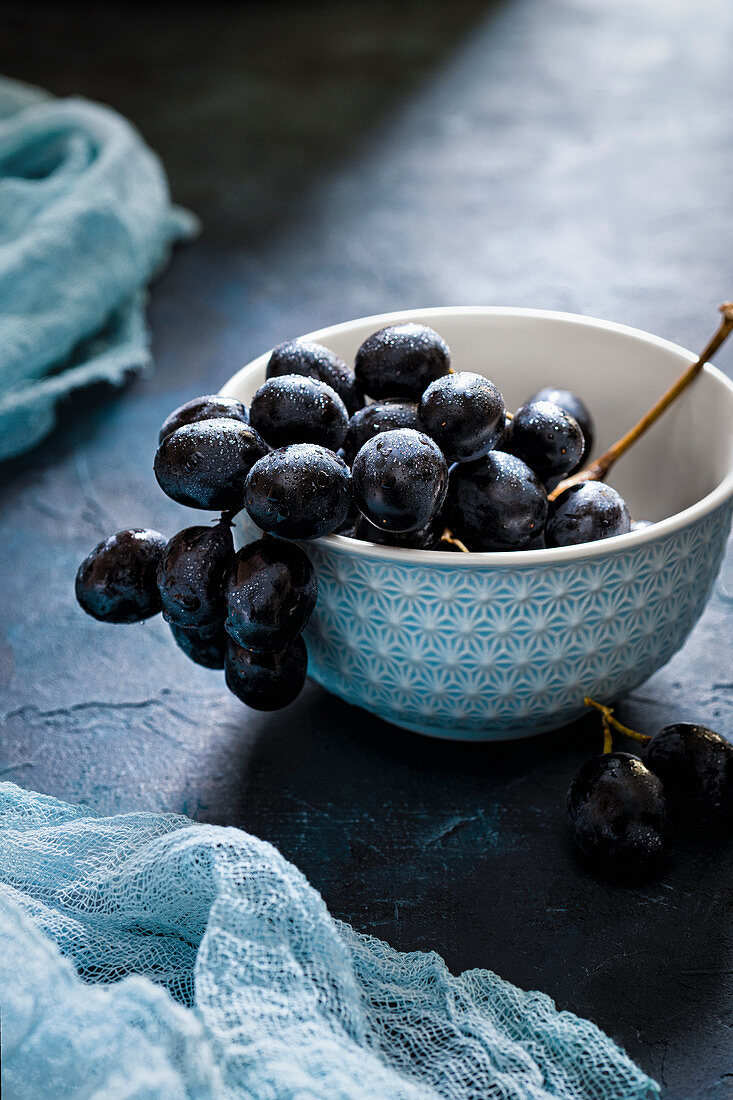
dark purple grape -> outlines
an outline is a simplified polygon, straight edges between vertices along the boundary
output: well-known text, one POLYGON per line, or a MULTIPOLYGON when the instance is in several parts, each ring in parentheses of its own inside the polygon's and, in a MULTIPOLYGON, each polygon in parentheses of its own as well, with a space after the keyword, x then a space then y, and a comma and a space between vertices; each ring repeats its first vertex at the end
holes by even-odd
POLYGON ((356 519, 360 514, 357 509, 352 497, 350 501, 348 512, 342 523, 340 524, 335 533, 343 534, 348 529, 353 531, 353 527, 356 519))
POLYGON ((449 528, 471 551, 503 551, 529 548, 542 532, 547 516, 547 494, 537 475, 518 457, 494 450, 472 463, 459 464, 451 472, 446 511, 446 520, 449 528))
POLYGON ((511 446, 513 415, 507 413, 504 426, 497 439, 492 449, 506 453, 512 453, 511 446))
POLYGON ((350 416, 364 404, 363 394, 359 391, 353 370, 331 350, 317 343, 303 340, 294 340, 281 344, 273 350, 267 366, 266 377, 268 379, 285 375, 298 375, 315 378, 329 385, 340 396, 350 416))
POLYGON ((447 343, 432 329, 419 323, 404 323, 382 329, 368 337, 356 352, 355 371, 357 383, 363 391, 374 399, 395 398, 418 401, 429 384, 450 371, 450 353, 447 343))
POLYGON ((601 540, 628 533, 630 529, 630 516, 623 498, 610 486, 598 481, 587 481, 564 491, 553 503, 545 531, 547 547, 568 546, 601 540))
POLYGON ((268 538, 255 541, 237 552, 224 584, 224 595, 227 609, 226 630, 235 643, 247 649, 274 652, 281 651, 301 633, 316 605, 317 583, 315 571, 307 554, 296 545, 281 539, 268 538))
POLYGON ((307 650, 302 637, 298 637, 279 653, 267 653, 248 650, 229 642, 225 658, 225 677, 228 688, 243 702, 254 710, 269 711, 282 709, 296 698, 304 685, 307 669, 307 650))
POLYGON ((591 757, 582 767, 571 783, 567 803, 572 837, 577 845, 589 858, 594 868, 606 873, 632 877, 651 872, 659 865, 666 851, 669 829, 664 790, 661 782, 636 755, 619 752, 591 757))
POLYGON ((570 390, 550 386, 544 388, 529 398, 526 404, 531 404, 541 401, 547 401, 559 406, 572 416, 580 426, 584 439, 584 447, 583 452, 575 468, 568 471, 568 475, 581 467, 592 451, 595 435, 593 418, 586 404, 570 390))
POLYGON ((218 418, 184 425, 165 437, 155 456, 154 469, 159 485, 167 495, 177 502, 191 507, 215 511, 241 508, 244 482, 251 466, 268 451, 265 443, 252 427, 231 419, 218 418))
POLYGON ((523 460, 537 475, 544 482, 567 475, 571 469, 576 468, 582 456, 584 448, 584 438, 579 425, 565 410, 549 402, 533 402, 521 406, 514 415, 512 422, 509 443, 510 452, 523 460))
POLYGON ((313 443, 336 451, 344 442, 348 421, 348 414, 344 403, 331 387, 317 379, 295 375, 283 375, 266 381, 255 393, 250 408, 251 424, 268 444, 274 448, 295 443, 313 443))
POLYGON ((171 632, 176 643, 183 652, 194 662, 204 667, 212 669, 223 670, 228 637, 219 621, 206 627, 200 628, 186 628, 170 623, 171 632))
POLYGON ((539 534, 522 548, 524 550, 533 550, 546 549, 546 545, 544 531, 539 534))
POLYGON ((240 402, 232 398, 218 395, 204 395, 188 401, 172 412, 165 420, 160 430, 158 442, 162 442, 164 438, 185 424, 220 418, 234 419, 245 424, 250 423, 246 407, 240 402))
POLYGON ((157 579, 162 603, 163 617, 170 623, 187 628, 200 628, 222 619, 224 608, 222 585, 224 575, 233 560, 234 550, 230 525, 221 521, 213 527, 199 526, 188 527, 174 535, 164 549, 158 568, 157 579))
POLYGON ((346 462, 352 464, 356 455, 366 441, 383 432, 403 428, 421 429, 417 403, 387 401, 366 406, 355 413, 349 421, 343 449, 346 462))
POLYGON ((662 781, 671 813, 676 822, 695 831, 708 831, 733 826, 733 745, 717 733, 699 725, 687 723, 677 723, 664 728, 652 737, 644 752, 644 762, 662 781))
POLYGON ((254 463, 245 483, 244 502, 248 513, 260 530, 289 539, 314 539, 336 531, 347 517, 351 500, 351 478, 348 466, 330 450, 313 444, 296 444, 272 452, 254 463))
POLYGON ((445 525, 442 517, 439 513, 423 527, 413 531, 401 533, 389 531, 376 527, 362 515, 358 517, 354 525, 352 538, 377 544, 412 549, 436 549, 445 529, 445 525))
POLYGON ((85 612, 100 621, 116 623, 132 623, 148 618, 161 610, 161 603, 156 581, 156 572, 166 541, 163 535, 149 529, 128 529, 109 536, 97 545, 78 567, 75 583, 75 592, 77 600, 85 612))
POLYGON ((440 447, 449 463, 475 460, 492 448, 496 443, 505 425, 505 403, 501 394, 491 381, 481 375, 467 372, 459 372, 446 375, 431 383, 423 394, 419 407, 420 426, 440 447))
POLYGON ((382 433, 367 441, 354 459, 352 470, 354 498, 361 513, 376 526, 388 531, 407 532, 421 529, 438 514, 444 503, 448 481, 448 469, 444 456, 435 442, 423 433, 410 429, 400 429, 382 433))

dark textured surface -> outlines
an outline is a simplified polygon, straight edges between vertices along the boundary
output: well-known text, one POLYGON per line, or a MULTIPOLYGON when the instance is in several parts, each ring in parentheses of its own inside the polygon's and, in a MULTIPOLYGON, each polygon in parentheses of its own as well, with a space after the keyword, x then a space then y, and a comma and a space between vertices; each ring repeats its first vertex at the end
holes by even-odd
MULTIPOLYGON (((13 76, 109 102, 130 116, 166 161, 175 198, 200 213, 206 229, 200 241, 180 251, 151 294, 156 372, 115 398, 101 392, 70 409, 58 434, 33 455, 0 471, 0 668, 2 777, 107 811, 144 807, 184 811, 201 820, 239 824, 275 842, 320 888, 334 913, 402 948, 437 948, 454 970, 484 965, 597 1021, 664 1084, 668 1100, 722 1100, 733 1096, 733 849, 683 847, 659 882, 626 890, 598 883, 578 866, 567 841, 563 805, 569 778, 600 742, 591 720, 530 743, 485 748, 432 743, 377 723, 310 685, 283 714, 254 715, 225 691, 221 674, 193 666, 173 645, 164 622, 116 628, 85 619, 72 600, 76 564, 106 532, 128 525, 149 525, 168 533, 200 519, 161 497, 151 470, 159 424, 177 402, 215 388, 247 359, 301 331, 379 310, 446 303, 508 303, 574 310, 635 324, 693 347, 708 337, 715 305, 733 291, 733 227, 730 216, 733 7, 717 0, 596 0, 445 4, 445 2, 119 8, 5 3, 0 20, 0 67, 13 76)), ((619 708, 623 719, 649 730, 678 718, 699 721, 732 735, 730 557, 727 574, 683 652, 619 708)), ((718 359, 730 371, 731 351, 718 359)))

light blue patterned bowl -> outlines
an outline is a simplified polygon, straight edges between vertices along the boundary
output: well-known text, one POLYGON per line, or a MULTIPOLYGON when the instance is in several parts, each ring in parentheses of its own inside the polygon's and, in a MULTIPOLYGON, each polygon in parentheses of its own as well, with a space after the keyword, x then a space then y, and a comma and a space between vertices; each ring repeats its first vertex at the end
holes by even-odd
MULTIPOLYGON (((317 568, 319 601, 306 633, 310 675, 326 689, 398 726, 437 737, 477 740, 513 739, 556 728, 582 715, 586 693, 608 701, 642 683, 680 648, 706 604, 722 559, 733 511, 733 383, 711 366, 618 465, 611 480, 628 501, 635 517, 655 520, 653 527, 586 546, 515 553, 460 554, 392 549, 333 535, 304 545, 317 568)), ((598 427, 598 450, 602 450, 631 425, 694 358, 690 352, 639 330, 579 316, 524 309, 470 307, 422 310, 366 318, 308 334, 350 361, 364 337, 387 324, 414 318, 435 327, 450 343, 454 368, 485 373, 501 388, 511 408, 546 384, 560 385, 578 392, 592 408, 598 427)), ((222 390, 247 402, 263 380, 269 351, 239 372, 222 390)), ((246 542, 258 533, 242 512, 239 537, 246 542)))

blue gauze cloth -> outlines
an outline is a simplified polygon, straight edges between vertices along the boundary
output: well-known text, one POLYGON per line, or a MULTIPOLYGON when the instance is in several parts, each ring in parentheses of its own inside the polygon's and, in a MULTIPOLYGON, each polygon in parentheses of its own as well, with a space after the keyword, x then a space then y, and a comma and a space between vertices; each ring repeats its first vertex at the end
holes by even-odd
POLYGON ((145 287, 167 259, 171 243, 196 231, 192 216, 171 206, 167 182, 159 161, 132 127, 113 110, 78 99, 52 99, 39 90, 0 77, 0 460, 22 453, 37 444, 54 427, 57 401, 96 381, 117 384, 149 363, 149 341, 144 317, 145 287))
POLYGON ((452 976, 437 953, 402 953, 331 918, 319 893, 271 845, 234 828, 196 824, 185 817, 147 813, 102 816, 4 782, 0 786, 0 994, 3 1034, 3 1100, 35 1100, 39 1097, 166 1100, 544 1100, 650 1100, 659 1090, 596 1025, 557 1009, 545 994, 521 991, 484 969, 452 976))

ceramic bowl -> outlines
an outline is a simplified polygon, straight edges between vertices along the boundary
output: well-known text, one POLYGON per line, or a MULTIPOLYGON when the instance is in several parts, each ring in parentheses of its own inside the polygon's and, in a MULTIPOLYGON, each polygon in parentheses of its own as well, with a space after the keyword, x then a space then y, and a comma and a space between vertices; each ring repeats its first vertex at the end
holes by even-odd
MULTIPOLYGON (((610 482, 624 495, 635 518, 656 521, 647 529, 592 544, 547 550, 465 554, 394 549, 333 535, 304 545, 316 566, 319 588, 318 605, 306 632, 310 674, 322 687, 398 726, 441 738, 496 740, 521 737, 556 728, 582 715, 586 693, 607 701, 634 689, 678 651, 705 606, 721 562, 733 511, 733 383, 709 365, 694 384, 614 469, 610 482)), ((685 349, 642 331, 587 317, 527 309, 470 307, 429 309, 367 317, 307 334, 351 362, 363 338, 385 325, 415 319, 434 327, 450 344, 454 369, 486 374, 500 387, 510 408, 550 383, 576 391, 590 407, 597 423, 597 452, 606 448, 648 408, 695 356, 685 349)), ((264 378, 269 351, 240 370, 221 391, 248 403, 264 378)), ((245 513, 240 514, 238 538, 244 542, 258 535, 245 513)))

